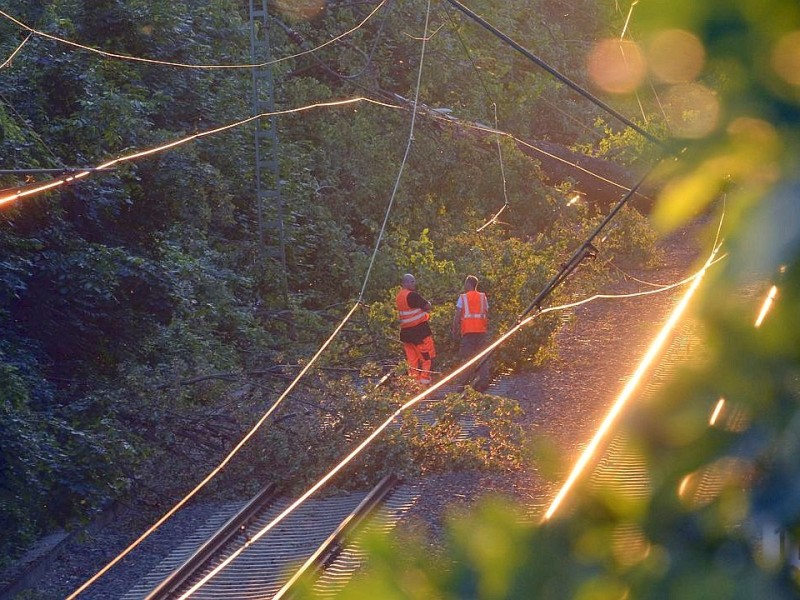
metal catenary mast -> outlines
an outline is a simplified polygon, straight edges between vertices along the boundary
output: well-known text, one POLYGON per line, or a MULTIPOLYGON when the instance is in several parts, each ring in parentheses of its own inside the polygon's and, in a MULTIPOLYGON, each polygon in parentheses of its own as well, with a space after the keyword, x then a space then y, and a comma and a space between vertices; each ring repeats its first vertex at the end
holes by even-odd
MULTIPOLYGON (((284 201, 281 191, 281 182, 278 155, 279 145, 275 115, 256 120, 255 135, 255 170, 260 262, 263 268, 265 258, 275 258, 281 262, 281 284, 284 306, 288 308, 288 284, 285 246, 284 201)), ((269 18, 266 0, 249 0, 251 63, 258 66, 252 68, 253 114, 273 113, 275 109, 274 81, 269 31, 269 18)))

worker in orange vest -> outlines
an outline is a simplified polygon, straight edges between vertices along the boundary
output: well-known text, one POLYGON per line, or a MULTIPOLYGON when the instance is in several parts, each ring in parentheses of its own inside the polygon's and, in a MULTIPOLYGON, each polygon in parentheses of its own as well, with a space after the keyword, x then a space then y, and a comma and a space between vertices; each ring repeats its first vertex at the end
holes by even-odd
MULTIPOLYGON (((459 354, 459 360, 466 361, 474 356, 486 346, 488 335, 488 318, 489 304, 485 294, 477 290, 478 278, 470 274, 466 279, 464 285, 464 292, 457 299, 452 328, 453 338, 460 339, 459 354)), ((484 391, 489 384, 491 367, 488 358, 480 363, 473 386, 476 390, 484 391)), ((467 381, 473 378, 475 373, 465 376, 467 381)))
POLYGON ((432 334, 428 321, 431 304, 416 291, 416 278, 410 274, 405 274, 402 279, 400 292, 396 295, 396 306, 399 314, 400 326, 400 339, 403 345, 409 368, 409 375, 426 388, 431 383, 432 363, 433 359, 436 355, 432 334))

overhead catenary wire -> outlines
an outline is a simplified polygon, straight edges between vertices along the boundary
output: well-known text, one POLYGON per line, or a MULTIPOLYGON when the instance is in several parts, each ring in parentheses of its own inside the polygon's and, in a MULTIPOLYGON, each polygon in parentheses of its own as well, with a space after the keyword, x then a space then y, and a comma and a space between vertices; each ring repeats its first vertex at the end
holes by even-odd
POLYGON ((87 171, 91 172, 100 170, 107 171, 111 168, 77 167, 63 167, 61 168, 32 168, 10 169, 0 169, 0 175, 37 174, 69 173, 73 173, 87 171))
MULTIPOLYGON (((501 136, 498 132, 495 138, 502 181, 502 185, 504 201, 503 205, 488 221, 476 230, 477 234, 489 226, 497 223, 500 216, 510 205, 507 189, 507 183, 500 140, 501 136)), ((499 130, 498 126, 497 107, 496 103, 493 103, 494 112, 495 128, 499 130)))
MULTIPOLYGON (((603 137, 600 133, 564 110, 559 106, 541 95, 539 99, 567 118, 571 120, 596 137, 603 137)), ((488 97, 492 97, 491 96, 478 68, 473 59, 464 41, 452 16, 448 10, 446 5, 443 5, 448 18, 452 24, 454 29, 472 64, 479 77, 481 83, 488 97)), ((554 36, 554 41, 556 41, 554 36)))
POLYGON ((577 249, 570 258, 544 288, 520 315, 520 319, 524 318, 533 310, 541 311, 541 303, 570 273, 576 269, 585 257, 595 250, 592 244, 596 238, 630 200, 652 171, 652 168, 624 195, 595 229, 577 249))
MULTIPOLYGON (((619 49, 626 67, 629 67, 627 54, 625 53, 624 40, 630 21, 632 17, 634 8, 638 2, 638 0, 634 0, 631 5, 620 36, 620 44, 619 49)), ((639 94, 638 90, 635 90, 635 97, 644 122, 648 123, 649 121, 639 94)))
POLYGON ((228 124, 177 139, 165 144, 118 157, 100 164, 88 170, 83 170, 65 177, 55 179, 44 183, 17 187, 13 191, 0 194, 0 208, 4 205, 22 198, 33 196, 84 178, 93 173, 108 170, 113 166, 160 153, 198 139, 221 133, 247 124, 255 120, 267 117, 299 113, 320 108, 328 108, 365 102, 396 109, 401 107, 365 97, 356 97, 347 99, 316 103, 294 108, 262 113, 228 124))
POLYGON ((606 112, 650 141, 666 150, 672 152, 671 148, 662 140, 629 119, 587 90, 561 73, 550 65, 484 19, 457 0, 443 0, 448 2, 477 23, 559 80, 606 112))
POLYGON ((19 121, 33 136, 41 145, 48 154, 54 159, 56 163, 61 163, 61 160, 47 143, 36 130, 31 127, 29 122, 21 115, 19 113, 11 102, 2 94, 0 94, 0 99, 12 113, 16 116, 19 121))
MULTIPOLYGON (((310 369, 339 333, 360 305, 375 261, 395 198, 404 167, 407 161, 413 139, 414 124, 416 119, 416 110, 413 110, 407 146, 387 208, 386 215, 373 252, 358 299, 330 336, 270 408, 215 468, 185 496, 156 522, 112 560, 68 596, 66 600, 72 600, 88 588, 139 545, 182 507, 221 471, 239 451, 255 434, 310 369)), ((430 0, 428 0, 428 8, 425 24, 425 36, 423 37, 420 63, 418 72, 415 98, 418 99, 421 82, 430 11, 430 0)), ((252 118, 245 121, 249 122, 252 118)))
POLYGON ((418 110, 422 74, 428 38, 428 32, 430 13, 430 0, 428 0, 423 37, 421 41, 421 52, 419 68, 417 74, 416 86, 409 135, 406 147, 390 197, 382 225, 375 245, 361 290, 358 298, 358 302, 362 301, 377 255, 399 187, 402 176, 409 156, 413 141, 413 136, 418 110))
MULTIPOLYGON (((35 195, 72 182, 87 176, 90 172, 107 170, 110 165, 128 161, 171 148, 194 139, 219 132, 248 123, 255 119, 280 114, 286 114, 279 111, 274 113, 265 113, 212 130, 177 140, 168 144, 144 151, 124 156, 91 169, 85 169, 67 177, 43 183, 12 188, 10 192, 0 193, 0 206, 20 198, 35 195)), ((506 135, 518 143, 548 157, 568 165, 600 180, 626 190, 630 188, 602 176, 563 158, 546 151, 532 143, 520 139, 509 133, 479 125, 460 122, 462 125, 497 135, 506 135)), ((307 106, 289 110, 295 112, 317 107, 335 105, 327 103, 318 103, 307 106)), ((355 101, 363 101, 398 108, 387 103, 367 98, 360 98, 355 101)), ((452 119, 444 118, 440 115, 434 113, 435 118, 452 123, 452 119)))
POLYGON ((179 68, 208 70, 229 69, 248 69, 265 67, 302 56, 306 54, 315 52, 350 35, 364 26, 389 0, 381 0, 379 4, 360 22, 354 27, 311 49, 292 55, 283 57, 260 63, 238 64, 194 64, 146 58, 107 51, 76 42, 38 30, 16 18, 0 9, 0 16, 32 34, 58 43, 113 59, 179 68))
POLYGON ((17 54, 18 54, 33 35, 33 33, 29 33, 28 35, 9 56, 1 65, 0 63, 0 69, 6 68, 12 61, 17 54))
POLYGON ((433 109, 427 109, 426 114, 439 122, 446 123, 450 126, 457 126, 472 129, 489 134, 498 134, 506 137, 518 144, 546 157, 559 162, 584 173, 598 180, 625 191, 630 191, 631 187, 608 178, 593 171, 546 150, 529 141, 524 140, 509 132, 492 128, 482 124, 465 121, 452 116, 445 116, 433 109))
POLYGON ((649 287, 658 288, 663 288, 667 284, 662 284, 646 281, 636 277, 621 268, 610 259, 606 264, 608 264, 617 271, 625 278, 636 282, 649 287))
POLYGON ((366 57, 365 63, 361 70, 353 74, 346 75, 339 72, 324 61, 316 54, 316 50, 324 47, 311 48, 310 45, 300 33, 279 19, 275 18, 274 22, 283 29, 288 38, 303 49, 303 52, 293 55, 289 58, 293 58, 308 54, 327 72, 341 80, 353 82, 361 77, 369 68, 388 19, 395 4, 389 0, 389 9, 385 12, 378 29, 370 52, 366 57))
MULTIPOLYGON (((658 106, 667 128, 671 127, 670 121, 667 115, 659 94, 655 87, 652 79, 649 74, 645 76, 658 106)), ((626 35, 635 43, 629 29, 630 23, 632 19, 634 9, 640 0, 635 0, 631 3, 620 37, 620 41, 623 41, 626 35)), ((644 117, 644 111, 637 90, 636 97, 644 117)), ((616 7, 618 13, 623 14, 618 4, 616 7)))

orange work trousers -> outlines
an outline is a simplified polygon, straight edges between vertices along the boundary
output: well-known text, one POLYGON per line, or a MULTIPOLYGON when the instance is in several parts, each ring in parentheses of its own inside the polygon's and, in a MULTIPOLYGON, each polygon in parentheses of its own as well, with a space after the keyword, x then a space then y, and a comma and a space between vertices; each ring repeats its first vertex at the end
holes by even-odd
POLYGON ((409 368, 409 375, 422 385, 430 385, 431 380, 432 361, 436 355, 435 348, 432 336, 428 336, 420 344, 415 344, 403 342, 404 349, 409 368))

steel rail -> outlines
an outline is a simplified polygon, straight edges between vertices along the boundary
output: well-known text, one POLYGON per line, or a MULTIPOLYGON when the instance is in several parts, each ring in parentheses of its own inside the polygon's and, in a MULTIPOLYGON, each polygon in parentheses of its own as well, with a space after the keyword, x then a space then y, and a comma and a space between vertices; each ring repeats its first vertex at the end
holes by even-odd
POLYGON ((226 544, 238 533, 244 529, 252 520, 266 508, 275 502, 278 496, 278 487, 274 483, 266 486, 237 513, 233 516, 210 538, 191 555, 181 566, 176 569, 146 596, 146 600, 166 600, 192 577, 226 544))
POLYGON ((357 532, 368 518, 396 487, 402 480, 393 473, 384 477, 376 486, 361 502, 351 514, 347 516, 337 528, 320 546, 295 573, 285 585, 273 596, 272 600, 291 598, 296 591, 297 584, 303 577, 310 577, 332 562, 345 546, 349 538, 357 532))

